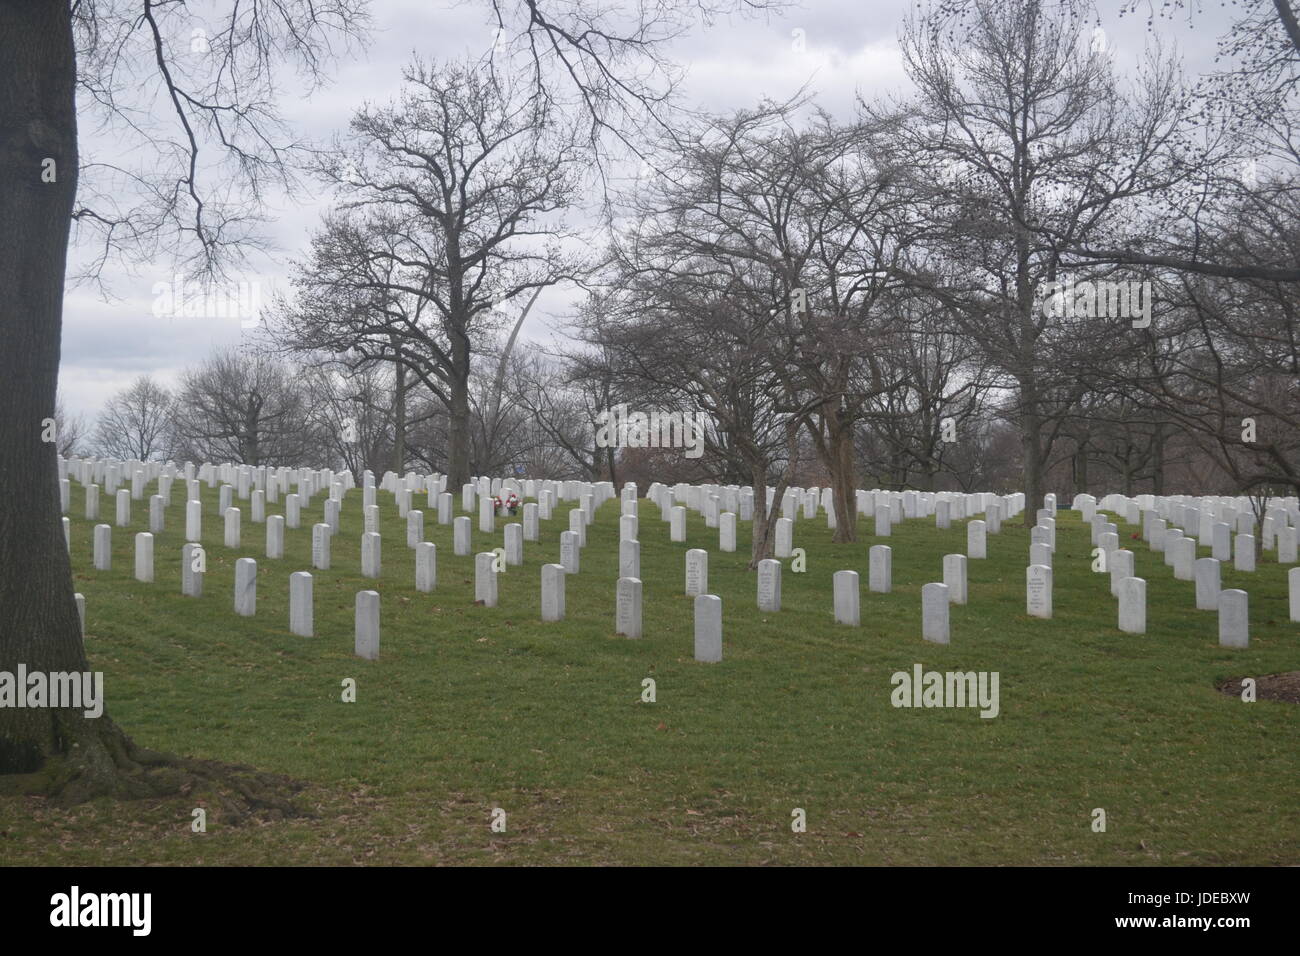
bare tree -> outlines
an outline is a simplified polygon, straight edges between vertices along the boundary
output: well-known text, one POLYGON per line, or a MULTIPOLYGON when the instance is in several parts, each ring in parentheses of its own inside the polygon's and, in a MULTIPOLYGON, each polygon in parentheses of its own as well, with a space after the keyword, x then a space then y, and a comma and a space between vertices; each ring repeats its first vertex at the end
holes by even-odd
POLYGON ((119 392, 108 401, 97 423, 95 441, 100 453, 110 457, 131 460, 165 460, 174 456, 174 436, 172 428, 173 400, 170 393, 147 376, 140 376, 126 389, 119 392))
POLYGON ((69 416, 61 399, 56 397, 54 418, 57 440, 58 454, 66 458, 86 453, 85 445, 88 439, 86 421, 83 415, 69 416))
MULTIPOLYGON (((0 204, 7 228, 0 230, 0 322, 8 346, 0 352, 0 399, 8 412, 0 425, 0 482, 8 491, 0 522, 0 669, 87 670, 59 516, 55 446, 41 441, 42 422, 54 415, 68 246, 74 216, 81 238, 97 250, 84 274, 94 278, 111 258, 137 259, 162 251, 196 271, 218 275, 262 242, 257 228, 268 189, 292 186, 295 145, 275 107, 288 68, 317 84, 334 55, 362 37, 367 24, 365 0, 270 0, 264 3, 231 2, 196 35, 189 6, 157 0, 82 0, 78 2, 0 2, 0 58, 8 81, 0 85, 0 129, 15 132, 0 139, 0 204), (118 132, 137 161, 128 166, 79 154, 77 90, 89 118, 118 132), (166 104, 162 115, 149 112, 153 102, 166 104), (147 56, 131 48, 142 37, 147 56)), ((175 791, 216 773, 214 767, 165 757, 139 747, 107 716, 91 722, 72 709, 7 708, 0 712, 0 775, 32 773, 54 760, 58 767, 25 783, 69 799, 175 791)), ((647 7, 628 34, 584 28, 601 9, 583 0, 545 17, 540 0, 517 0, 512 6, 523 35, 550 37, 554 48, 569 48, 584 66, 566 71, 593 106, 611 89, 637 93, 628 80, 653 33, 690 10, 733 9, 743 0, 713 6, 679 3, 647 7)), ((231 810, 279 800, 265 777, 246 776, 231 810)), ((511 14, 504 0, 485 0, 501 19, 511 14)))
POLYGON ((252 465, 317 462, 323 466, 321 439, 314 428, 305 393, 298 388, 292 368, 271 357, 225 348, 197 367, 183 373, 174 405, 177 454, 196 461, 230 461, 252 465))
POLYGON ((321 166, 320 173, 344 192, 341 210, 314 239, 312 259, 296 271, 297 301, 281 309, 280 340, 293 348, 353 353, 357 362, 389 360, 408 370, 446 405, 449 419, 447 469, 450 483, 457 487, 469 479, 471 448, 470 384, 476 350, 481 350, 509 304, 580 273, 580 256, 561 248, 568 236, 561 215, 575 199, 577 153, 562 123, 545 101, 520 99, 504 81, 469 63, 432 68, 417 62, 405 71, 402 101, 390 107, 362 109, 353 120, 351 139, 321 166))
POLYGON ((919 91, 916 119, 901 129, 918 157, 926 157, 937 232, 931 242, 970 277, 950 300, 965 332, 1014 389, 1013 415, 1022 435, 1026 524, 1032 524, 1044 491, 1045 465, 1064 418, 1079 396, 1079 384, 1070 373, 1081 345, 1133 341, 1127 320, 1055 316, 1044 306, 1047 283, 1069 278, 1078 264, 1066 251, 1124 230, 1139 199, 1169 188, 1185 172, 1169 158, 1183 98, 1174 71, 1157 60, 1134 94, 1118 88, 1110 59, 1082 43, 1084 4, 1079 0, 972 0, 956 14, 931 13, 910 22, 902 41, 908 70, 919 91))
MULTIPOLYGON (((59 516, 55 446, 42 442, 40 423, 54 413, 69 237, 74 217, 84 240, 98 243, 90 274, 114 256, 131 257, 165 247, 201 271, 219 272, 247 243, 265 187, 292 184, 289 157, 272 97, 289 65, 316 82, 330 54, 364 27, 364 6, 347 0, 274 0, 267 4, 233 3, 207 36, 207 52, 179 70, 177 36, 193 37, 186 6, 143 0, 102 0, 76 3, 0 3, 0 58, 7 78, 0 86, 0 128, 14 133, 0 138, 0 203, 6 226, 0 233, 0 323, 7 345, 0 353, 0 399, 9 413, 0 418, 0 483, 9 491, 0 514, 0 670, 88 671, 59 516), (77 89, 88 113, 120 132, 137 164, 119 168, 78 153, 77 89), (135 94, 169 105, 170 129, 147 125, 129 100, 135 94), (134 37, 142 37, 150 55, 134 56, 134 37)), ((233 771, 157 755, 135 745, 107 715, 92 721, 70 708, 0 709, 0 775, 29 774, 55 764, 24 784, 67 799, 166 792, 233 771)), ((232 814, 263 802, 287 806, 265 779, 247 776, 241 795, 229 804, 232 814)))

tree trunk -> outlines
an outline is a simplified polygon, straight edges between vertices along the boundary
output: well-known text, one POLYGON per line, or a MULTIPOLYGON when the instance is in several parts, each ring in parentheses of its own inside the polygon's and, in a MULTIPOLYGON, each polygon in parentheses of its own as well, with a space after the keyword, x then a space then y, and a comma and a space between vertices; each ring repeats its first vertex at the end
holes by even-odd
POLYGON ((1042 422, 1039 414, 1036 387, 1032 382, 1022 385, 1021 439, 1024 459, 1023 470, 1026 497, 1023 522, 1025 527, 1033 527, 1037 522, 1037 510, 1043 507, 1043 493, 1044 481, 1041 442, 1042 422))
MULTIPOLYGON (((55 443, 41 442, 42 420, 54 417, 61 338, 61 318, 68 238, 78 172, 74 94, 75 62, 69 4, 57 2, 0 2, 0 61, 6 65, 0 84, 0 223, 0 339, 0 394, 6 414, 0 416, 0 486, 6 490, 0 513, 0 671, 79 672, 89 671, 74 598, 70 562, 61 530, 55 443), (50 169, 54 181, 42 181, 43 169, 50 169)), ((45 773, 49 791, 78 798, 121 791, 120 767, 130 743, 107 715, 86 719, 81 709, 0 707, 0 775, 45 773)))
POLYGON ((755 449, 752 455, 745 456, 746 461, 750 463, 751 479, 755 499, 754 518, 752 525, 750 570, 756 570, 760 560, 773 557, 774 552, 775 516, 780 507, 783 496, 798 465, 798 452, 797 436, 802 425, 796 419, 786 423, 787 465, 775 489, 770 510, 767 504, 767 485, 768 466, 761 449, 755 449))
POLYGON ((829 436, 829 466, 832 491, 832 505, 835 510, 836 526, 833 541, 839 543, 856 542, 857 538, 856 480, 854 462, 853 432, 851 427, 846 427, 837 412, 830 419, 831 428, 829 436))
POLYGON ((406 469, 406 435, 407 403, 406 369, 401 363, 394 363, 395 375, 394 418, 394 446, 391 467, 392 471, 400 476, 404 474, 406 469))
MULTIPOLYGON (((1152 438, 1152 478, 1153 486, 1152 493, 1157 496, 1164 496, 1165 446, 1164 422, 1156 422, 1152 438)), ((1257 536, 1261 541, 1263 536, 1257 536)))
POLYGON ((1086 439, 1080 439, 1075 455, 1075 494, 1088 494, 1089 473, 1088 446, 1086 439))
POLYGON ((456 383, 452 390, 452 405, 449 411, 449 427, 448 460, 449 487, 459 488, 470 481, 469 459, 470 455, 470 411, 468 399, 468 383, 463 381, 456 383))
POLYGON ((458 489, 470 481, 470 446, 471 442, 470 425, 471 420, 469 398, 471 359, 468 336, 462 332, 453 336, 452 349, 452 381, 449 388, 451 404, 448 410, 449 419, 448 432, 448 488, 458 489))
POLYGON ((772 557, 774 550, 774 522, 771 517, 780 505, 780 495, 774 497, 770 513, 767 501, 767 471, 766 463, 759 461, 751 465, 751 485, 754 491, 754 508, 751 539, 751 556, 750 569, 756 569, 759 561, 772 557))

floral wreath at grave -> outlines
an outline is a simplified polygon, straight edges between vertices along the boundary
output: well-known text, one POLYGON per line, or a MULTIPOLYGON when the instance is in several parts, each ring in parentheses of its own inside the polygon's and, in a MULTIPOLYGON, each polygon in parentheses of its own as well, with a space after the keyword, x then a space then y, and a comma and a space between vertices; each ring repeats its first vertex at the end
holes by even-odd
POLYGON ((504 498, 501 495, 493 496, 494 507, 498 515, 510 514, 511 516, 516 515, 519 505, 519 497, 513 492, 509 492, 504 498))

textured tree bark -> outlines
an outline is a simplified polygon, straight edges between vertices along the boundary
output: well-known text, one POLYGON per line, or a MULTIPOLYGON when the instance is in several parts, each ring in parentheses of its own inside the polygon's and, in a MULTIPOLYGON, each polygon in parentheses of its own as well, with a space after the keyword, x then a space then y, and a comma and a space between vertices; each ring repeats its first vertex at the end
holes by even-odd
MULTIPOLYGON (((4 410, 0 421, 0 565, 0 670, 15 673, 20 662, 35 671, 87 671, 73 592, 70 563, 62 537, 57 489, 56 444, 41 441, 42 419, 53 418, 61 341, 61 315, 68 240, 78 169, 74 91, 75 60, 68 3, 5 0, 0 9, 0 155, 0 339, 0 389, 4 410)), ((28 773, 40 769, 49 756, 69 754, 75 747, 88 770, 98 769, 108 758, 96 727, 78 713, 64 710, 0 708, 0 774, 28 773)), ((104 716, 95 723, 112 724, 104 716)))
POLYGON ((467 373, 465 378, 456 380, 451 387, 451 405, 449 412, 448 471, 450 488, 459 488, 470 481, 470 410, 468 396, 468 378, 467 373))
POLYGON ((832 491, 832 506, 835 510, 836 524, 833 541, 837 543, 857 542, 857 522, 855 469, 852 427, 845 424, 836 413, 832 418, 829 438, 830 468, 832 491))
POLYGON ((395 438, 391 465, 392 471, 400 476, 406 472, 406 439, 407 395, 406 368, 398 361, 394 365, 395 375, 394 422, 395 438))
MULTIPOLYGON (((74 596, 70 562, 62 532, 57 479, 56 442, 42 442, 42 420, 54 418, 68 240, 77 182, 76 63, 69 4, 63 0, 0 0, 0 249, 0 404, 0 566, 0 670, 15 674, 22 663, 29 672, 89 672, 74 596)), ((226 820, 235 820, 250 808, 297 812, 284 794, 299 787, 284 778, 209 762, 176 758, 138 748, 105 713, 88 719, 83 708, 4 707, 0 709, 0 792, 39 792, 69 803, 101 796, 129 797, 179 793, 203 781, 214 782, 234 798, 228 802, 218 791, 215 806, 226 820)))
POLYGON ((1086 437, 1080 439, 1075 454, 1075 494, 1088 494, 1089 476, 1088 444, 1086 437))
POLYGON ((1021 432, 1023 455, 1023 471, 1026 497, 1023 522, 1024 526, 1032 528, 1037 522, 1037 510, 1042 507, 1043 489, 1042 421, 1039 412, 1039 401, 1036 385, 1030 381, 1021 384, 1021 432))
MULTIPOLYGON (((1152 469, 1153 494, 1157 496, 1164 496, 1165 448, 1165 434, 1163 422, 1157 422, 1153 432, 1152 441, 1152 456, 1153 460, 1152 469)), ((1262 541, 1262 536, 1257 536, 1258 540, 1262 541)))
POLYGON ((772 557, 774 550, 774 521, 770 518, 780 506, 779 498, 774 499, 770 513, 766 496, 768 470, 765 463, 759 459, 751 463, 751 486, 754 491, 754 506, 751 533, 751 560, 748 569, 755 570, 760 560, 772 557))

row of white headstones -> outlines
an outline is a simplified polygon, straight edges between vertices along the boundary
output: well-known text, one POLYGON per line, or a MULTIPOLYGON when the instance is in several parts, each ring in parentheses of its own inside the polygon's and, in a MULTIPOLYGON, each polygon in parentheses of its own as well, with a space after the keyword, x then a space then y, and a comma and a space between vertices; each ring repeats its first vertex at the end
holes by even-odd
MULTIPOLYGON (((1141 536, 1153 552, 1163 553, 1165 565, 1172 567, 1175 579, 1194 581, 1197 610, 1218 610, 1218 636, 1221 647, 1249 646, 1249 596, 1245 590, 1221 588, 1221 562, 1233 560, 1236 571, 1256 572, 1255 518, 1248 499, 1109 495, 1099 504, 1091 494, 1076 495, 1072 507, 1089 527, 1093 552, 1089 556, 1093 570, 1108 573, 1110 594, 1118 600, 1118 629, 1126 633, 1146 633, 1146 580, 1135 575, 1134 552, 1119 547, 1118 526, 1098 510, 1115 512, 1129 525, 1141 525, 1141 536), (1209 542, 1212 556, 1196 559, 1197 542, 1209 542)), ((1055 498, 1049 494, 1031 532, 1030 565, 1027 571, 1027 611, 1031 616, 1052 617, 1052 558, 1055 548, 1055 498)), ((1269 499, 1264 508, 1262 549, 1276 550, 1278 565, 1297 564, 1297 529, 1300 513, 1296 498, 1269 499)), ((1288 570, 1289 619, 1300 622, 1300 569, 1288 570)))
MULTIPOLYGON (((236 493, 251 498, 253 521, 267 523, 267 557, 282 558, 284 526, 297 527, 300 509, 319 488, 329 488, 324 522, 313 526, 313 567, 326 571, 344 493, 355 486, 350 473, 205 465, 186 464, 188 542, 183 549, 182 593, 199 596, 202 592, 200 481, 221 485, 219 500, 227 548, 239 549, 241 512, 231 504, 236 493), (265 515, 265 503, 295 481, 300 491, 286 496, 286 516, 265 515)), ((579 570, 580 552, 596 509, 614 494, 613 484, 484 478, 462 486, 462 509, 473 512, 477 497, 480 531, 493 533, 498 510, 491 495, 538 496, 538 502, 522 502, 523 522, 506 524, 502 550, 475 555, 475 601, 496 606, 498 569, 523 563, 523 541, 538 539, 538 520, 549 520, 557 499, 579 501, 570 514, 570 529, 560 535, 560 563, 541 566, 542 620, 555 622, 564 618, 564 577, 579 570)), ((876 535, 885 537, 901 518, 934 515, 937 528, 948 528, 953 519, 984 513, 967 524, 967 555, 945 555, 942 580, 922 588, 922 637, 937 643, 949 642, 948 605, 967 602, 966 560, 986 558, 986 537, 1023 506, 1023 495, 856 491, 858 509, 874 516, 876 535)), ((407 545, 416 551, 416 589, 431 592, 436 586, 436 546, 423 539, 423 512, 409 508, 413 492, 424 489, 442 524, 453 524, 454 554, 469 556, 471 519, 453 516, 445 476, 387 473, 377 487, 391 492, 407 527, 407 545)), ((708 526, 719 528, 719 550, 734 551, 736 522, 752 516, 753 496, 750 488, 652 484, 646 497, 658 504, 673 541, 684 542, 687 507, 702 514, 708 526)), ((150 532, 162 531, 163 509, 168 506, 174 465, 73 461, 60 464, 86 485, 86 518, 98 518, 98 478, 112 491, 124 473, 131 476, 132 488, 115 490, 118 526, 130 524, 130 501, 141 497, 154 470, 160 493, 150 498, 150 532)), ((1132 553, 1119 549, 1116 527, 1106 522, 1090 496, 1079 496, 1074 503, 1092 525, 1093 539, 1110 562, 1112 594, 1119 598, 1119 629, 1135 634, 1145 631, 1145 580, 1133 576, 1132 553)), ((616 630, 630 638, 643 635, 636 486, 628 483, 623 490, 620 524, 620 572, 616 592, 616 630)), ((695 596, 696 659, 721 660, 721 598, 708 593, 707 551, 693 548, 686 553, 686 594, 695 596)), ((1032 536, 1026 582, 1027 613, 1051 618, 1051 556, 1055 546, 1055 495, 1047 495, 1032 536)), ((1109 496, 1102 505, 1137 520, 1131 508, 1139 507, 1146 528, 1159 540, 1166 514, 1187 526, 1203 514, 1230 518, 1235 504, 1207 499, 1153 499, 1149 502, 1109 496)), ((1221 610, 1221 641, 1231 646, 1246 646, 1244 593, 1218 590, 1217 557, 1198 561, 1198 607, 1221 610)), ((830 489, 787 489, 775 528, 777 558, 791 557, 794 519, 815 517, 820 504, 834 528, 830 489)), ((381 549, 373 474, 363 473, 362 574, 380 578, 381 549)), ((357 597, 357 654, 372 658, 378 654, 378 594, 364 590, 357 597)), ((858 573, 847 569, 833 574, 835 621, 857 627, 860 622, 858 573)), ((290 625, 293 633, 312 635, 311 573, 297 571, 290 580, 290 625)), ((781 610, 781 562, 769 559, 758 564, 757 599, 761 611, 781 610)), ((238 614, 256 613, 256 561, 245 557, 236 562, 235 606, 238 614)), ((880 593, 891 590, 892 552, 887 545, 870 548, 869 588, 880 593)), ((1294 500, 1281 500, 1264 523, 1280 529, 1279 541, 1294 540, 1294 500)), ((136 577, 152 582, 152 533, 141 533, 136 540, 136 577)), ((95 528, 95 567, 107 569, 111 551, 111 527, 101 524, 95 528)), ((1300 573, 1290 575, 1291 617, 1300 620, 1300 573)), ((70 493, 68 479, 60 478, 65 511, 70 493)), ((769 507, 776 491, 768 488, 769 507)))
MULTIPOLYGON (((65 512, 70 501, 70 475, 86 483, 86 517, 99 518, 99 480, 115 497, 118 526, 130 525, 132 500, 141 500, 148 482, 158 480, 159 493, 150 497, 150 531, 136 536, 136 578, 153 581, 153 534, 162 531, 164 509, 170 505, 171 483, 182 475, 187 483, 186 537, 192 540, 182 548, 182 593, 202 595, 201 503, 197 483, 220 484, 218 510, 224 521, 224 545, 231 550, 241 547, 241 510, 232 506, 235 494, 250 499, 253 522, 267 524, 267 556, 282 558, 284 527, 298 528, 301 508, 322 486, 330 488, 323 522, 313 527, 313 567, 327 571, 344 493, 354 486, 351 473, 318 472, 188 463, 178 472, 172 464, 75 460, 61 462, 60 491, 65 512), (286 497, 286 516, 265 515, 265 506, 296 481, 299 491, 286 497), (115 488, 129 474, 132 489, 115 488)), ((564 575, 578 572, 588 526, 597 508, 614 493, 612 484, 482 478, 462 487, 462 509, 473 512, 477 497, 480 531, 493 533, 497 509, 491 495, 537 496, 539 501, 522 503, 523 523, 506 525, 502 551, 475 555, 475 601, 496 606, 498 567, 523 564, 523 541, 538 539, 538 520, 548 520, 558 497, 580 502, 570 513, 570 529, 560 535, 560 563, 542 566, 542 620, 556 621, 564 618, 564 575)), ((678 484, 672 488, 656 482, 647 491, 670 526, 670 541, 685 542, 687 508, 702 514, 708 527, 719 527, 720 551, 736 551, 736 520, 752 520, 753 493, 750 487, 678 484)), ((454 516, 445 476, 408 474, 404 479, 389 471, 377 487, 393 492, 400 516, 407 518, 407 544, 416 550, 416 589, 430 592, 436 585, 436 546, 423 539, 423 512, 410 510, 411 494, 423 487, 442 524, 452 524, 454 553, 466 557, 470 549, 470 518, 454 516)), ((950 516, 986 510, 997 532, 1001 513, 1016 514, 1024 495, 959 494, 875 491, 856 492, 858 509, 874 515, 876 534, 886 536, 901 519, 938 513, 945 528, 950 516)), ((616 591, 616 632, 634 638, 643 635, 636 485, 624 486, 620 524, 620 575, 616 591)), ((707 593, 707 551, 692 548, 686 555, 686 594, 697 597, 696 656, 701 661, 721 660, 720 597, 707 593)), ((836 526, 830 488, 786 490, 774 531, 777 558, 791 557, 794 519, 815 517, 819 505, 826 509, 828 527, 836 526)), ((373 474, 363 473, 362 575, 380 577, 381 549, 373 474)), ((361 591, 357 600, 357 653, 372 658, 378 650, 377 593, 361 591)), ((311 574, 297 571, 290 580, 291 632, 312 635, 311 574)), ((857 626, 860 620, 858 572, 842 570, 834 575, 836 621, 857 626)), ((760 561, 757 578, 758 606, 763 611, 781 610, 780 560, 760 561)), ((256 561, 247 557, 236 561, 235 604, 237 613, 252 615, 256 606, 256 561)), ((886 545, 871 548, 870 589, 887 593, 891 588, 891 550, 886 545)), ((106 571, 111 560, 111 527, 99 524, 94 531, 94 565, 106 571)), ((767 503, 770 508, 777 490, 767 488, 767 503)), ((84 598, 78 597, 84 632, 84 598)))

